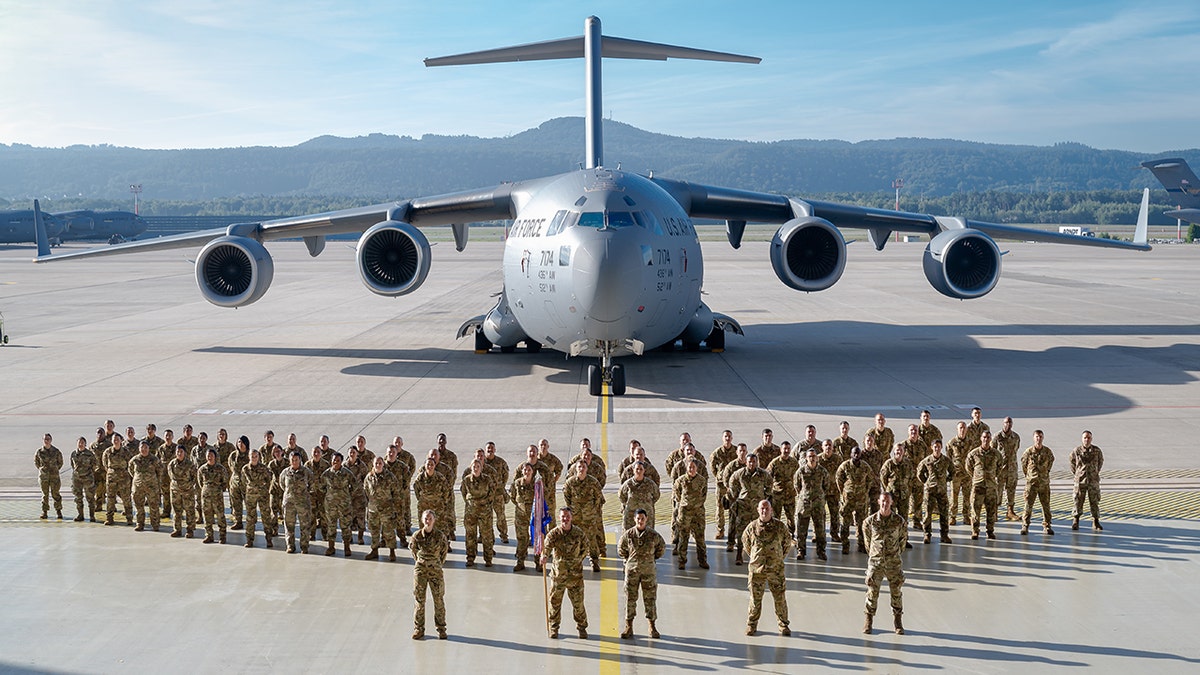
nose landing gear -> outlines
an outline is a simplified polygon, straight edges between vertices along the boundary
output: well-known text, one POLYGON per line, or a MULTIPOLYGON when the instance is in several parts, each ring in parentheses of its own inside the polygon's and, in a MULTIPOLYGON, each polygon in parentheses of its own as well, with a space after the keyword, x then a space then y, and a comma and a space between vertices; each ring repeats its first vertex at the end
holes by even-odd
MULTIPOLYGON (((591 396, 598 397, 602 395, 603 383, 609 383, 611 396, 623 396, 626 392, 626 384, 625 371, 623 365, 614 363, 613 352, 618 345, 613 342, 597 342, 601 352, 598 364, 589 364, 588 369, 588 389, 591 396)), ((631 340, 629 345, 635 353, 641 354, 641 344, 631 340)))

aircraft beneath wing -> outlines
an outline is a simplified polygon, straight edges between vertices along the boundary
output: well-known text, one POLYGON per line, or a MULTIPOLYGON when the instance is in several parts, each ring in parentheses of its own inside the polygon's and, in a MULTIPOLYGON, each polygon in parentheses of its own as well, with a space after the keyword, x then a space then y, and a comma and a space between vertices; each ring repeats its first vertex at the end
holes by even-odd
POLYGON ((952 298, 973 299, 989 293, 1000 279, 1001 255, 994 238, 1148 250, 1143 227, 1132 243, 1048 232, 965 219, 886 210, 699 184, 625 172, 604 166, 601 120, 602 57, 653 60, 680 58, 758 64, 755 57, 603 36, 599 19, 589 16, 582 36, 425 60, 427 67, 583 57, 586 70, 585 167, 562 174, 468 191, 299 217, 255 223, 56 255, 40 245, 36 262, 203 245, 196 259, 196 279, 204 299, 223 307, 239 307, 260 299, 271 283, 274 267, 264 241, 302 237, 314 257, 323 250, 326 235, 362 232, 355 257, 363 283, 374 293, 394 297, 415 291, 427 278, 432 250, 420 227, 451 225, 458 251, 466 247, 469 223, 502 219, 513 220, 503 252, 503 287, 491 311, 465 321, 458 333, 460 338, 474 333, 476 351, 552 348, 570 355, 597 358, 587 371, 591 395, 626 393, 625 369, 615 359, 679 341, 687 348, 724 349, 725 332, 743 332, 736 319, 713 312, 701 299, 703 260, 692 217, 725 220, 729 244, 738 248, 747 222, 780 224, 769 249, 772 267, 784 285, 806 292, 826 290, 839 280, 846 262, 846 244, 840 228, 864 229, 880 251, 892 233, 915 233, 931 237, 923 257, 923 271, 934 289, 952 298))

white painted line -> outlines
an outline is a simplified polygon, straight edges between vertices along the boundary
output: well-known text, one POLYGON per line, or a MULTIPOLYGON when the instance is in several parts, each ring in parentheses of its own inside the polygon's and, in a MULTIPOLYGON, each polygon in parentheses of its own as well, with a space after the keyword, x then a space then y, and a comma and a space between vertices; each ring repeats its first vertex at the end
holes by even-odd
MULTIPOLYGON (((443 409, 231 409, 200 409, 193 411, 194 415, 285 416, 386 415, 465 415, 580 414, 594 414, 594 409, 590 408, 498 408, 476 409, 461 408, 443 409)), ((617 410, 621 415, 644 413, 685 413, 708 412, 736 413, 787 412, 854 412, 903 411, 969 409, 974 405, 956 405, 921 404, 917 405, 841 406, 784 406, 765 409, 760 407, 707 405, 659 407, 622 407, 617 410)))

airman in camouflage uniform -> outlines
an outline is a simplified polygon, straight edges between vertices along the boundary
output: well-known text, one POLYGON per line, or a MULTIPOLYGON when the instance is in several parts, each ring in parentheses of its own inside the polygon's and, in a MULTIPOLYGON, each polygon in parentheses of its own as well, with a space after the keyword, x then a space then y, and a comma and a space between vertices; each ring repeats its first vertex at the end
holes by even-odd
MULTIPOLYGON (((691 444, 691 438, 689 433, 683 431, 679 438, 679 446, 668 454, 664 462, 664 470, 666 475, 669 476, 672 482, 679 476, 674 474, 675 466, 683 461, 687 445, 691 444)), ((679 475, 682 475, 682 471, 679 475)))
POLYGON ((95 523, 95 481, 96 467, 99 463, 97 457, 88 447, 86 438, 80 437, 78 441, 77 448, 72 454, 70 460, 72 471, 72 490, 74 495, 77 512, 74 522, 80 522, 84 521, 83 510, 83 502, 87 502, 90 521, 95 523))
POLYGON ((463 521, 466 532, 465 541, 466 567, 472 567, 481 542, 485 567, 491 567, 494 554, 494 536, 492 532, 492 520, 494 512, 495 491, 500 489, 491 475, 484 472, 484 463, 482 459, 477 458, 472 461, 470 472, 460 480, 460 489, 464 502, 464 512, 463 521))
POLYGON ((797 461, 798 467, 804 463, 804 455, 809 448, 815 448, 819 454, 821 450, 821 442, 817 437, 817 431, 815 425, 810 424, 805 426, 805 438, 798 442, 793 448, 793 454, 797 461))
POLYGON ((865 433, 863 446, 866 447, 866 438, 869 437, 873 440, 873 447, 885 455, 889 455, 895 444, 895 437, 894 433, 890 428, 886 426, 886 418, 881 412, 875 415, 875 425, 865 433))
MULTIPOLYGON (((205 464, 207 460, 207 453, 210 448, 215 449, 215 446, 209 446, 207 432, 201 432, 198 437, 196 446, 192 449, 190 457, 195 467, 199 468, 205 464)), ((201 524, 204 524, 204 518, 202 504, 202 496, 201 491, 197 489, 195 492, 195 498, 194 509, 201 524)))
POLYGON ((396 503, 394 508, 393 531, 400 547, 407 548, 409 531, 403 521, 404 512, 409 505, 405 498, 409 493, 409 487, 412 477, 412 467, 406 460, 401 458, 399 452, 399 447, 394 443, 389 445, 384 460, 384 469, 395 476, 397 480, 396 495, 396 503))
POLYGON ((566 472, 573 475, 575 465, 581 462, 587 462, 589 465, 589 475, 603 487, 606 485, 607 477, 607 470, 603 461, 592 451, 590 439, 584 437, 580 442, 581 450, 568 461, 566 472))
POLYGON ((1099 518, 1100 484, 1100 474, 1103 464, 1103 454, 1100 447, 1092 444, 1092 432, 1084 431, 1081 438, 1081 445, 1076 447, 1069 456, 1069 467, 1074 477, 1073 495, 1074 503, 1072 529, 1077 530, 1082 513, 1084 498, 1088 499, 1093 521, 1093 530, 1103 530, 1099 518))
POLYGON ((159 498, 160 492, 159 481, 162 474, 158 457, 152 453, 149 443, 144 440, 139 443, 139 454, 128 461, 128 471, 132 481, 132 495, 137 514, 137 525, 134 531, 144 531, 148 508, 153 531, 158 531, 160 515, 159 508, 159 498))
POLYGON ((901 556, 907 537, 906 516, 892 510, 890 495, 885 491, 880 498, 880 509, 865 520, 864 528, 869 550, 869 556, 865 580, 868 588, 866 596, 863 634, 871 633, 873 618, 876 612, 881 582, 886 577, 890 587, 890 599, 894 617, 895 633, 904 634, 901 616, 903 612, 902 589, 905 578, 902 569, 901 556))
POLYGON ((739 538, 739 534, 734 532, 735 526, 735 497, 730 489, 730 481, 733 474, 746 466, 748 453, 746 444, 740 443, 736 445, 734 459, 728 463, 720 470, 718 481, 726 486, 726 495, 717 505, 726 509, 729 513, 728 529, 725 536, 727 553, 735 550, 735 541, 739 538))
POLYGON ((1002 496, 1007 496, 1007 507, 1006 520, 1013 521, 1019 520, 1015 510, 1016 489, 1018 481, 1018 452, 1020 448, 1020 436, 1012 429, 1013 421, 1012 417, 1005 417, 1001 431, 994 436, 994 443, 1004 455, 1005 461, 1005 469, 1000 478, 999 488, 1002 496))
MULTIPOLYGON (((642 462, 646 477, 650 480, 657 486, 661 486, 662 480, 660 475, 657 469, 647 457, 643 447, 639 445, 634 451, 634 462, 626 466, 619 477, 622 484, 634 475, 634 467, 637 462, 642 462)), ((648 510, 649 513, 653 523, 653 510, 648 510)))
POLYGON ((206 455, 206 463, 197 470, 197 480, 200 490, 206 537, 203 543, 213 543, 214 525, 219 526, 220 542, 226 543, 226 519, 224 505, 224 494, 229 482, 228 471, 218 460, 218 449, 210 448, 206 455))
POLYGON ((519 572, 525 569, 525 562, 531 540, 530 525, 533 507, 535 482, 537 477, 533 464, 522 463, 518 474, 509 485, 507 494, 509 499, 514 505, 514 522, 517 540, 515 555, 516 561, 513 572, 519 572))
MULTIPOLYGON (((708 483, 707 476, 702 475, 699 470, 702 461, 697 454, 696 459, 684 459, 685 474, 676 479, 673 485, 673 498, 677 505, 676 520, 672 529, 677 533, 674 552, 678 559, 679 569, 685 569, 688 553, 689 539, 694 540, 696 546, 698 566, 703 569, 708 569, 705 535, 706 521, 706 504, 708 483)), ((653 615, 648 615, 649 620, 653 623, 653 615)))
POLYGON ((929 410, 923 410, 920 415, 920 423, 918 426, 918 432, 920 439, 926 443, 927 447, 932 448, 932 442, 935 440, 943 440, 942 434, 939 428, 931 422, 931 415, 929 410))
POLYGON ((970 477, 966 469, 966 460, 967 456, 974 446, 969 445, 966 433, 966 422, 958 422, 957 427, 957 435, 948 442, 947 453, 951 458, 954 468, 954 473, 951 490, 950 525, 956 524, 961 495, 961 511, 964 524, 970 524, 970 477))
POLYGON ((580 639, 586 639, 588 622, 584 602, 584 587, 582 573, 582 562, 589 546, 589 538, 582 528, 572 526, 573 514, 570 506, 559 509, 560 525, 550 530, 546 535, 540 563, 545 566, 552 557, 554 564, 551 575, 550 610, 550 639, 557 639, 560 625, 563 595, 567 594, 572 604, 574 619, 580 639))
POLYGON ((184 537, 193 539, 196 519, 195 508, 195 498, 197 482, 197 467, 188 456, 187 447, 182 443, 177 443, 175 457, 169 462, 166 472, 169 478, 171 499, 174 513, 174 528, 171 536, 175 538, 184 537), (186 519, 186 530, 182 529, 186 519))
POLYGON ((313 472, 302 463, 303 453, 299 450, 292 450, 290 457, 290 466, 282 471, 276 480, 282 495, 283 522, 286 530, 287 553, 294 553, 297 549, 295 530, 299 528, 299 549, 302 554, 308 554, 313 525, 312 502, 311 495, 315 478, 313 472))
MULTIPOLYGON (((99 510, 104 510, 106 495, 106 472, 103 459, 105 451, 111 446, 113 434, 107 433, 104 427, 99 427, 97 431, 97 438, 89 447, 96 459, 94 477, 94 502, 99 510)), ((109 428, 113 427, 111 419, 108 423, 109 428)))
POLYGON ((290 455, 285 456, 283 448, 275 444, 271 451, 271 458, 266 464, 272 475, 272 480, 269 495, 270 510, 272 515, 270 522, 264 521, 263 526, 264 532, 269 532, 268 536, 277 536, 281 534, 280 527, 280 519, 283 513, 282 501, 283 493, 279 477, 284 470, 290 465, 290 455))
MULTIPOLYGON (((509 544, 509 534, 508 521, 506 515, 506 502, 504 487, 509 484, 510 470, 507 462, 496 453, 496 444, 489 440, 485 446, 485 460, 486 466, 491 468, 498 479, 493 508, 494 524, 497 534, 505 544, 509 544)), ((519 529, 521 524, 518 520, 515 525, 519 529)))
POLYGON ((1044 531, 1046 535, 1052 535, 1050 501, 1050 474, 1054 461, 1054 454, 1048 446, 1043 445, 1044 434, 1040 429, 1033 432, 1034 444, 1025 450, 1020 461, 1026 482, 1025 495, 1025 505, 1021 535, 1027 535, 1035 499, 1040 501, 1043 517, 1044 531))
MULTIPOLYGON (((407 547, 407 539, 413 530, 413 525, 410 487, 412 478, 420 467, 412 453, 403 448, 403 437, 397 436, 392 440, 397 449, 397 459, 406 466, 406 471, 402 481, 400 496, 399 528, 402 535, 400 541, 402 547, 407 547)), ((397 473, 398 478, 402 477, 397 473)))
POLYGON ((981 409, 975 406, 971 411, 972 422, 968 423, 966 428, 967 434, 967 443, 969 448, 973 449, 981 444, 982 433, 986 431, 990 433, 990 427, 981 418, 981 409))
POLYGON ((772 480, 771 490, 769 494, 774 512, 779 514, 794 537, 796 530, 796 490, 793 479, 801 464, 798 457, 792 453, 791 443, 785 441, 780 445, 781 455, 770 462, 766 469, 772 480))
POLYGON ((878 507, 878 497, 882 490, 881 477, 882 465, 890 456, 891 448, 882 448, 876 445, 876 437, 868 433, 863 440, 863 446, 860 456, 861 460, 871 468, 871 483, 868 494, 868 510, 872 512, 878 507))
POLYGON ((546 500, 552 514, 557 512, 557 495, 558 483, 564 470, 564 466, 561 460, 550 451, 550 444, 547 438, 541 438, 538 444, 538 459, 548 467, 552 478, 545 486, 546 500))
MULTIPOLYGON (((661 637, 656 628, 657 579, 655 561, 665 554, 665 541, 653 528, 648 527, 648 514, 640 509, 635 512, 635 526, 626 530, 618 541, 618 555, 625 560, 626 621, 620 638, 630 640, 633 636, 633 621, 635 617, 638 597, 640 591, 651 638, 661 637)), ((686 477, 681 477, 678 481, 685 481, 686 477)))
POLYGON ((325 555, 330 556, 334 555, 337 534, 340 524, 345 557, 351 557, 352 515, 353 494, 358 481, 354 474, 343 465, 343 459, 340 452, 334 451, 331 455, 331 467, 323 473, 320 479, 324 493, 325 505, 325 537, 328 543, 325 555))
POLYGON ((274 527, 267 529, 274 519, 270 507, 269 496, 274 477, 267 465, 261 462, 261 451, 256 449, 250 452, 251 460, 242 470, 242 482, 245 492, 246 525, 245 530, 246 539, 245 547, 252 548, 256 532, 257 517, 261 514, 267 548, 273 548, 274 527))
POLYGON ((746 635, 755 635, 762 608, 762 598, 765 588, 769 586, 773 599, 780 635, 789 636, 790 632, 786 596, 786 580, 784 570, 784 560, 789 553, 793 542, 791 535, 782 521, 773 517, 773 510, 769 500, 763 499, 757 503, 758 517, 745 528, 740 537, 741 547, 748 552, 748 586, 751 596, 748 611, 746 635))
POLYGON ((39 472, 39 481, 42 493, 42 510, 41 519, 48 519, 49 502, 52 496, 58 520, 62 520, 62 514, 61 481, 59 473, 63 465, 63 457, 61 451, 52 444, 52 437, 48 432, 43 439, 43 447, 38 449, 35 453, 35 465, 39 472))
POLYGON ((390 550, 389 560, 395 562, 397 508, 400 486, 398 478, 386 468, 386 459, 382 456, 376 456, 373 461, 372 470, 363 480, 363 489, 366 502, 366 520, 372 536, 371 549, 364 559, 375 560, 379 558, 379 549, 384 545, 390 550))
MULTIPOLYGON (((895 510, 905 518, 909 512, 909 506, 912 486, 916 479, 915 467, 905 452, 905 446, 901 444, 896 444, 891 457, 885 461, 881 469, 880 478, 882 490, 891 493, 895 510)), ((905 548, 912 548, 911 544, 906 541, 905 548)))
POLYGON ((850 459, 851 450, 855 447, 859 447, 859 443, 854 437, 849 434, 850 426, 848 421, 843 420, 839 425, 840 435, 832 440, 835 452, 846 460, 850 459))
POLYGON ((771 475, 758 466, 758 456, 750 453, 747 457, 747 465, 733 473, 728 482, 733 507, 734 519, 730 534, 734 539, 737 554, 735 564, 742 565, 744 548, 742 533, 754 518, 753 516, 756 506, 762 501, 767 499, 770 493, 772 482, 771 475))
POLYGON ((434 510, 428 509, 422 512, 422 527, 411 538, 410 547, 414 557, 413 585, 415 602, 414 615, 415 628, 412 636, 415 641, 424 637, 427 588, 432 596, 434 607, 434 621, 440 639, 447 639, 444 597, 445 590, 443 568, 449 549, 448 535, 435 527, 436 515, 434 510))
POLYGON ((645 510, 651 522, 654 522, 654 506, 661 496, 659 485, 647 476, 645 463, 639 462, 632 465, 633 475, 623 482, 618 494, 623 510, 623 524, 630 525, 624 529, 635 526, 634 520, 637 509, 645 510))
POLYGON ((193 426, 189 424, 184 424, 182 436, 176 442, 177 445, 181 444, 185 446, 186 457, 192 460, 194 465, 198 467, 203 462, 195 460, 195 453, 197 449, 201 444, 201 440, 193 435, 194 430, 193 426))
POLYGON ((169 485, 169 479, 166 473, 166 468, 169 462, 174 456, 174 446, 173 431, 167 430, 164 437, 157 437, 156 432, 156 425, 152 423, 146 426, 146 436, 143 440, 149 444, 151 453, 156 456, 159 461, 157 465, 159 476, 157 484, 159 492, 155 497, 160 503, 159 517, 165 519, 171 519, 171 509, 169 485))
POLYGON ((972 450, 967 456, 966 469, 972 480, 972 539, 978 539, 981 509, 986 509, 986 530, 988 539, 996 539, 994 529, 999 498, 997 480, 1004 470, 1004 456, 992 443, 990 431, 984 430, 980 437, 981 445, 972 450))
POLYGON ((909 496, 909 511, 905 511, 906 514, 911 512, 913 529, 920 529, 923 518, 924 494, 923 485, 916 475, 916 467, 930 454, 930 448, 920 436, 919 428, 915 423, 908 426, 908 437, 899 444, 904 448, 904 458, 912 466, 912 481, 907 492, 909 496))
POLYGON ((857 531, 858 551, 866 553, 863 525, 868 514, 867 500, 870 488, 874 481, 873 473, 869 465, 861 459, 862 449, 855 446, 851 451, 851 457, 842 464, 837 471, 835 481, 840 494, 841 507, 840 516, 841 520, 840 535, 843 554, 849 554, 849 526, 854 522, 857 531))
POLYGON ((271 430, 267 430, 264 434, 264 442, 259 449, 261 461, 266 464, 275 457, 275 449, 278 448, 282 451, 282 447, 274 441, 275 433, 271 430))
POLYGON ((768 428, 764 428, 762 432, 762 443, 749 453, 754 455, 758 458, 759 466, 762 467, 768 466, 771 461, 778 457, 781 451, 780 447, 772 442, 773 436, 773 431, 768 428))
MULTIPOLYGON (((243 529, 243 513, 246 495, 244 483, 242 477, 242 470, 248 465, 250 460, 249 439, 245 436, 240 436, 235 450, 226 456, 225 466, 230 474, 229 492, 230 496, 230 508, 234 523, 231 529, 238 530, 243 529)), ((219 436, 225 435, 223 428, 219 436)))
POLYGON ((716 480, 717 494, 717 527, 716 538, 720 540, 725 538, 725 530, 727 513, 728 509, 721 505, 726 501, 727 487, 722 478, 724 468, 731 462, 735 460, 737 447, 733 442, 733 436, 731 430, 726 429, 722 433, 723 444, 713 450, 709 459, 709 464, 712 473, 716 480))
POLYGON ((923 486, 924 496, 927 508, 923 519, 924 543, 929 544, 932 538, 932 514, 936 510, 938 514, 940 530, 940 542, 945 543, 952 543, 948 533, 950 512, 947 494, 947 484, 952 479, 954 472, 953 462, 948 456, 942 453, 942 440, 936 437, 933 441, 932 453, 918 464, 917 475, 923 486))
POLYGON ((602 555, 603 547, 598 544, 600 540, 597 535, 603 536, 602 506, 605 502, 599 482, 590 476, 587 463, 576 464, 576 474, 565 482, 563 491, 564 501, 572 510, 575 526, 586 534, 588 539, 587 551, 592 560, 592 568, 595 573, 600 571, 599 559, 602 555))
POLYGON ((103 463, 106 469, 106 500, 107 512, 105 525, 113 525, 117 498, 121 500, 127 525, 131 525, 133 521, 133 511, 131 491, 131 480, 128 470, 128 463, 134 454, 128 443, 123 442, 122 437, 118 434, 113 436, 113 444, 104 452, 103 463))
POLYGON ((826 560, 826 542, 824 518, 826 505, 825 490, 830 483, 830 477, 820 462, 815 448, 810 447, 805 453, 805 463, 794 472, 792 481, 793 489, 797 496, 795 540, 798 548, 797 559, 804 560, 806 556, 806 545, 809 523, 812 522, 816 541, 818 559, 826 560))
MULTIPOLYGON (((827 472, 827 480, 824 490, 830 538, 835 542, 840 542, 840 505, 839 493, 836 483, 836 477, 837 471, 846 458, 839 454, 835 447, 832 439, 825 439, 822 443, 822 450, 818 457, 818 462, 827 472)), ((848 423, 845 428, 848 430, 848 423)))
MULTIPOLYGON (((358 544, 364 544, 364 531, 366 526, 365 515, 366 503, 363 488, 363 482, 370 471, 370 467, 358 447, 351 447, 348 452, 348 459, 343 466, 355 476, 354 486, 351 495, 350 530, 358 530, 358 544)), ((365 446, 365 438, 359 444, 365 446)), ((371 452, 372 462, 374 456, 371 452)))
POLYGON ((458 472, 459 463, 456 454, 447 447, 447 438, 445 433, 439 433, 436 438, 436 450, 438 454, 439 465, 443 465, 447 468, 446 506, 439 514, 438 522, 439 528, 447 533, 451 541, 455 541, 457 527, 456 498, 454 488, 458 472))
POLYGON ((312 482, 311 502, 313 517, 313 526, 312 530, 314 539, 329 539, 328 528, 326 524, 324 498, 324 486, 321 478, 331 465, 327 457, 328 451, 328 436, 323 436, 321 444, 313 448, 310 459, 303 464, 311 471, 314 478, 312 482))
MULTIPOLYGON (((432 510, 437 513, 439 522, 450 522, 444 515, 447 508, 446 498, 448 481, 441 472, 437 470, 438 462, 436 457, 427 457, 423 470, 419 472, 412 482, 412 488, 416 501, 418 511, 432 510)), ((443 532, 447 537, 452 535, 448 532, 443 532)))

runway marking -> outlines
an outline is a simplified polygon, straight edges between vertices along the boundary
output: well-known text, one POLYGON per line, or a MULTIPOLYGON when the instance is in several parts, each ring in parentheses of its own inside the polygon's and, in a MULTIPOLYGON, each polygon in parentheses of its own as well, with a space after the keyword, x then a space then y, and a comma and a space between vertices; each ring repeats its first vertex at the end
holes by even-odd
MULTIPOLYGON (((600 583, 600 608, 599 619, 600 651, 599 670, 602 675, 620 673, 620 644, 618 624, 619 604, 617 589, 617 581, 613 574, 602 569, 600 583)), ((608 423, 612 421, 612 408, 609 384, 602 384, 602 391, 598 401, 597 420, 600 425, 600 439, 601 457, 607 467, 612 466, 609 462, 608 423)), ((616 543, 615 534, 610 531, 605 533, 606 547, 616 543)))

